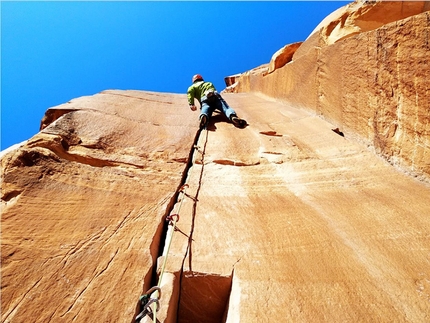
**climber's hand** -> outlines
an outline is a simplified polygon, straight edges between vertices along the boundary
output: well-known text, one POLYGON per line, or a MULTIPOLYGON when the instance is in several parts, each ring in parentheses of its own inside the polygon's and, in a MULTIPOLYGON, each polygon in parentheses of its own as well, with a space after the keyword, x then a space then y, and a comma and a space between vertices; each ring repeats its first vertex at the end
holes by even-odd
POLYGON ((197 109, 198 108, 194 105, 190 105, 190 109, 193 111, 196 111, 197 109))

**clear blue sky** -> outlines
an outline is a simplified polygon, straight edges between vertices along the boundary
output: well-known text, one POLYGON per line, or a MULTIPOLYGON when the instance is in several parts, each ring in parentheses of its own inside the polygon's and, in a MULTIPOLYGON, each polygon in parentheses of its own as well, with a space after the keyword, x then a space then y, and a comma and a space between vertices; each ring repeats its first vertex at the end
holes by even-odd
POLYGON ((126 89, 179 93, 185 93, 193 74, 198 73, 214 83, 219 90, 225 88, 224 77, 249 70, 262 64, 269 62, 273 53, 287 44, 304 40, 323 18, 335 10, 349 3, 344 1, 303 1, 205 2, 160 1, 104 2, 100 1, 90 2, 73 1, 69 2, 33 2, 1 1, 1 150, 29 138, 38 132, 41 119, 47 109, 85 95, 92 95, 108 89, 126 89))

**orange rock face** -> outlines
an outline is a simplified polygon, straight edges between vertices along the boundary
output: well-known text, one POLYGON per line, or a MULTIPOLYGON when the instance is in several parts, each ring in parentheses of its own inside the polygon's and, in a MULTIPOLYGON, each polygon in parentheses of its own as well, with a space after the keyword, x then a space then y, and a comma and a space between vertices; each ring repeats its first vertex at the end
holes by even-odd
POLYGON ((158 256, 159 244, 164 224, 163 217, 174 200, 175 193, 180 183, 195 135, 196 120, 192 123, 187 111, 179 108, 183 103, 183 96, 129 91, 107 91, 92 97, 83 97, 48 111, 43 123, 43 130, 20 148, 2 157, 2 322, 47 321, 65 322, 76 321, 130 322, 136 311, 137 299, 151 284, 153 263, 158 256))
POLYGON ((311 110, 333 124, 346 134, 374 148, 376 152, 396 166, 425 180, 430 181, 429 149, 430 135, 430 101, 427 96, 430 85, 430 49, 427 37, 430 27, 430 10, 428 2, 383 2, 369 4, 355 3, 330 15, 320 26, 296 51, 291 62, 269 74, 262 71, 258 73, 245 73, 236 78, 235 92, 258 92, 289 103, 297 107, 302 107, 311 110), (329 18, 333 19, 331 23, 327 22, 329 18))
MULTIPOLYGON (((245 93, 227 93, 222 95, 249 125, 240 130, 216 113, 210 121, 207 130, 198 131, 198 113, 189 111, 186 95, 135 91, 106 91, 90 97, 83 97, 48 110, 41 123, 41 131, 19 147, 2 154, 1 283, 1 322, 133 322, 139 312, 138 297, 154 286, 160 287, 159 309, 151 305, 158 321, 167 323, 208 322, 430 322, 430 187, 428 182, 429 126, 428 103, 425 99, 428 65, 424 51, 426 43, 418 44, 428 27, 429 15, 424 13, 337 41, 319 49, 313 48, 267 75, 268 64, 229 79, 230 91, 249 91, 245 93), (409 173, 421 174, 419 180, 409 173)), ((141 322, 153 322, 146 315, 141 322)))
POLYGON ((283 67, 283 66, 291 61, 296 50, 301 46, 302 42, 298 42, 296 43, 290 44, 285 46, 279 50, 273 55, 268 68, 268 73, 271 73, 277 69, 283 67))
POLYGON ((251 322, 268 319, 300 322, 359 321, 364 317, 370 322, 426 322, 430 311, 429 273, 430 223, 429 186, 399 172, 360 144, 333 132, 333 125, 301 109, 252 94, 224 94, 225 98, 250 125, 245 129, 237 129, 220 116, 214 116, 207 130, 200 133, 194 146, 198 121, 186 106, 185 95, 108 91, 93 97, 77 99, 65 105, 73 111, 54 120, 22 147, 3 156, 2 215, 2 321, 79 321, 130 322, 137 315, 137 297, 159 281, 153 272, 158 255, 158 273, 162 276, 159 321, 166 322, 251 322), (164 234, 164 218, 168 213, 179 214, 176 231, 171 225, 164 234), (177 194, 183 183, 183 176, 186 192, 177 194))
MULTIPOLYGON (((226 99, 250 124, 245 130, 237 130, 230 124, 216 121, 199 139, 187 180, 189 187, 181 205, 181 216, 168 257, 167 270, 173 274, 161 286, 172 294, 170 299, 179 299, 178 322, 221 322, 224 316, 227 322, 279 321, 304 322, 386 322, 401 321, 422 322, 429 319, 430 308, 428 279, 430 238, 430 205, 425 197, 430 195, 430 187, 401 173, 359 144, 345 138, 333 131, 333 125, 303 110, 253 94, 225 94, 226 99), (215 311, 210 305, 219 304, 226 303, 215 311)), ((176 317, 169 316, 167 305, 158 315, 166 322, 175 322, 176 317)))

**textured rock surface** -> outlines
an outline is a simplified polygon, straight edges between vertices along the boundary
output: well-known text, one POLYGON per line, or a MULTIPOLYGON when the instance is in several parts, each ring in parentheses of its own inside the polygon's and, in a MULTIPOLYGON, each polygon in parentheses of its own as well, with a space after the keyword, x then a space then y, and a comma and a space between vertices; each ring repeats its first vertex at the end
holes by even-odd
POLYGON ((268 64, 227 80, 231 91, 252 91, 248 93, 228 93, 223 96, 250 125, 244 129, 238 129, 216 114, 205 132, 197 132, 197 115, 188 109, 185 95, 134 91, 106 91, 91 97, 84 97, 48 110, 41 124, 42 131, 22 145, 2 155, 1 322, 134 322, 139 295, 157 283, 161 274, 160 322, 406 322, 430 322, 430 187, 428 183, 429 137, 428 74, 428 12, 345 38, 321 48, 309 45, 309 50, 298 55, 311 37, 296 52, 297 58, 267 75, 268 64), (386 160, 422 175, 422 182, 388 164, 386 160), (164 221, 166 214, 180 213, 176 231, 164 221))
POLYGON ((43 130, 18 149, 2 157, 2 288, 2 322, 72 322, 130 322, 135 314, 138 296, 150 286, 153 262, 158 257, 159 242, 163 227, 163 217, 179 186, 195 133, 187 111, 177 108, 183 105, 183 96, 129 91, 107 91, 92 97, 83 97, 48 111, 43 130))
POLYGON ((329 25, 327 18, 320 29, 312 34, 296 51, 291 62, 267 75, 263 69, 244 74, 235 78, 236 84, 232 92, 260 92, 270 96, 313 111, 338 127, 343 133, 374 148, 376 152, 397 166, 425 180, 430 181, 430 102, 429 98, 430 80, 430 47, 428 39, 430 30, 430 11, 397 21, 406 15, 429 9, 429 3, 417 2, 412 3, 392 2, 353 4, 359 7, 355 13, 340 9, 332 15, 333 22, 337 27, 328 32, 329 25), (350 32, 354 22, 358 24, 360 33, 350 32), (343 25, 338 21, 338 17, 344 17, 343 25))
POLYGON ((283 67, 283 66, 291 61, 296 50, 301 46, 302 42, 298 42, 296 43, 290 44, 285 46, 279 50, 273 55, 268 68, 268 73, 271 73, 277 69, 283 67))
POLYGON ((427 1, 386 1, 355 1, 337 10, 325 18, 314 30, 308 38, 307 45, 311 45, 311 41, 312 37, 317 36, 314 40, 316 40, 319 46, 324 46, 329 45, 356 34, 369 31, 374 30, 386 24, 428 11, 430 10, 430 3, 427 1))
MULTIPOLYGON (((333 125, 300 109, 252 94, 225 94, 225 98, 250 123, 246 129, 239 130, 219 116, 214 117, 207 131, 200 134, 186 178, 186 195, 181 194, 171 213, 181 213, 163 272, 161 306, 158 319, 165 322, 236 322, 274 321, 317 322, 337 321, 356 322, 364 319, 370 322, 426 322, 430 317, 429 251, 430 247, 430 187, 404 175, 366 149, 332 131, 333 125)), ((187 109, 185 95, 108 91, 93 97, 81 98, 58 108, 73 110, 51 123, 19 149, 3 156, 2 273, 2 321, 78 321, 131 322, 135 314, 138 295, 153 285, 152 270, 162 236, 163 220, 182 182, 197 127, 197 118, 187 109)), ((165 258, 159 257, 159 272, 165 258)), ((173 229, 169 225, 168 240, 173 229)))
POLYGON ((168 258, 168 271, 178 274, 176 279, 167 280, 165 288, 181 293, 178 322, 221 322, 217 319, 199 320, 213 300, 222 297, 229 304, 211 317, 227 317, 227 322, 285 321, 300 322, 424 322, 430 319, 430 262, 428 257, 430 249, 429 186, 407 177, 359 144, 350 141, 332 131, 332 125, 300 109, 251 94, 225 94, 226 98, 251 125, 240 131, 229 124, 217 121, 201 134, 187 181, 190 186, 181 206, 181 216, 168 258), (224 284, 232 283, 231 292, 224 284), (215 280, 224 278, 222 283, 215 280))

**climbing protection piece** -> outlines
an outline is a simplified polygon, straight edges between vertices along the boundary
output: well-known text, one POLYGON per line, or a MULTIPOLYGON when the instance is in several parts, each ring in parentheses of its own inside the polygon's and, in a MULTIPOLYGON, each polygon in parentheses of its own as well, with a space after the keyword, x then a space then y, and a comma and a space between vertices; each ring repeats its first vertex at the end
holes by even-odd
POLYGON ((169 225, 174 225, 174 222, 178 222, 179 220, 179 216, 180 218, 179 214, 174 214, 166 216, 166 222, 169 222, 169 225), (176 220, 175 218, 176 216, 176 220))
POLYGON ((135 321, 138 322, 144 317, 152 313, 152 310, 150 306, 151 304, 156 303, 156 312, 158 312, 160 307, 159 302, 160 297, 161 299, 161 290, 158 286, 154 286, 143 295, 139 298, 141 312, 136 316, 135 321), (151 296, 154 292, 158 292, 158 297, 156 297, 152 298, 151 296))
MULTIPOLYGON (((162 266, 159 277, 158 284, 150 289, 143 295, 139 298, 140 308, 140 313, 136 316, 135 321, 138 322, 147 315, 152 315, 152 320, 157 323, 157 313, 160 307, 159 300, 161 297, 161 288, 160 288, 162 280, 165 270, 168 256, 172 242, 173 238, 173 234, 176 230, 176 225, 179 220, 180 216, 179 216, 182 205, 184 198, 178 198, 178 202, 179 206, 176 213, 166 216, 166 220, 169 226, 172 226, 171 234, 170 237, 162 266), (150 306, 154 303, 156 303, 156 308, 154 312, 150 306), (155 297, 151 297, 152 294, 155 294, 155 297)), ((189 186, 188 184, 184 184, 179 188, 178 192, 196 201, 196 198, 190 196, 186 191, 189 186)), ((198 146, 195 143, 192 148, 202 153, 202 161, 203 163, 204 150, 200 151, 198 146)), ((208 131, 206 131, 206 143, 207 139, 208 131)), ((204 116, 206 120, 207 121, 206 115, 204 116)))

